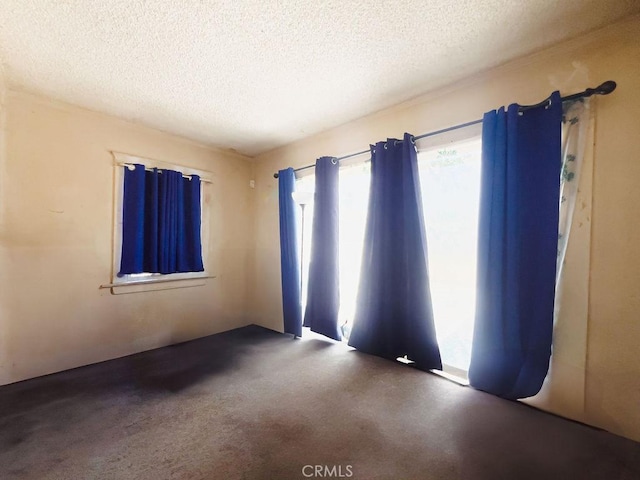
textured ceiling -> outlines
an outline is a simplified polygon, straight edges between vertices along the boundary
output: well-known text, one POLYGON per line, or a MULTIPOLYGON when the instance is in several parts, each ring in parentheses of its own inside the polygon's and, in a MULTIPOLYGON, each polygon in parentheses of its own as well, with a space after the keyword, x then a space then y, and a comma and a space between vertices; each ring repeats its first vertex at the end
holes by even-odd
POLYGON ((375 0, 261 0, 255 1, 155 0, 0 0, 0 58, 9 87, 27 90, 165 130, 213 145, 254 155, 408 99, 474 73, 640 11, 639 0, 451 0, 447 1, 375 0))

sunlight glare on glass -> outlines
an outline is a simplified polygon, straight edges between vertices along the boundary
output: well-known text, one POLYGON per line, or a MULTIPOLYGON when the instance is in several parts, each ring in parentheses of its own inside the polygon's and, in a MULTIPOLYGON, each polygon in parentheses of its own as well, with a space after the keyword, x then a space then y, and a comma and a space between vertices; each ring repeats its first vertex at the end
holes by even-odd
MULTIPOLYGON (((454 370, 460 377, 464 376, 469 367, 475 310, 476 286, 477 237, 479 203, 481 138, 475 137, 436 148, 429 148, 418 153, 418 164, 427 237, 430 286, 437 335, 443 363, 454 370)), ((340 168, 339 193, 339 238, 340 302, 339 323, 348 337, 355 313, 367 215, 371 174, 369 161, 340 168)), ((309 175, 297 180, 295 198, 304 213, 304 236, 302 240, 303 310, 306 303, 307 280, 312 244, 313 193, 315 185, 315 175, 309 175)))
POLYGON ((430 284, 437 335, 443 363, 467 372, 470 360, 475 311, 478 213, 479 209, 481 138, 477 138, 419 152, 418 159, 427 237, 430 284))
POLYGON ((340 280, 340 305, 339 322, 346 336, 350 333, 355 313, 364 241, 371 174, 369 161, 350 166, 340 169, 339 206, 339 239, 340 250, 339 254, 340 280))
POLYGON ((296 189, 292 193, 292 197, 299 207, 299 224, 301 227, 299 230, 300 239, 299 240, 301 260, 301 307, 303 315, 306 307, 307 295, 308 275, 311 255, 312 233, 313 206, 315 183, 315 175, 309 175, 296 180, 296 189))

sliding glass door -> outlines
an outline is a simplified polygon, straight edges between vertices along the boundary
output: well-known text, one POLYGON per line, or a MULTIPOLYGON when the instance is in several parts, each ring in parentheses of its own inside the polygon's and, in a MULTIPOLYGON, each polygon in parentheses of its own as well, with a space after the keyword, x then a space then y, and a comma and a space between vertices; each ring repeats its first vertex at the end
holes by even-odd
MULTIPOLYGON (((437 335, 445 371, 464 378, 469 364, 475 307, 475 284, 480 175, 481 142, 478 127, 458 132, 453 136, 424 140, 418 143, 419 151, 418 159, 427 234, 430 281, 437 335)), ((347 338, 354 315, 360 271, 370 183, 370 165, 366 156, 358 162, 343 166, 340 170, 340 322, 347 338)), ((303 244, 303 312, 306 296, 306 277, 308 273, 313 205, 314 176, 310 174, 298 179, 297 189, 304 213, 303 244)))

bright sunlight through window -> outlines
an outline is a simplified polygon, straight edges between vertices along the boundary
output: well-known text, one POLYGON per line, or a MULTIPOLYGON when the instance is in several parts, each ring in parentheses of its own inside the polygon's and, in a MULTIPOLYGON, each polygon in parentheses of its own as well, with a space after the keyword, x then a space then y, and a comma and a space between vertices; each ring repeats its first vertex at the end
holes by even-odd
MULTIPOLYGON (((436 329, 443 362, 454 373, 465 375, 469 367, 475 310, 477 233, 479 202, 481 141, 478 136, 440 146, 428 147, 418 153, 418 162, 427 234, 430 283, 436 329)), ((355 312, 370 184, 370 162, 361 162, 340 168, 340 257, 340 321, 344 333, 348 337, 355 312)), ((303 310, 305 305, 312 237, 314 175, 308 175, 298 180, 296 188, 302 201, 303 226, 302 230, 303 310)))
POLYGON ((470 360, 475 310, 476 286, 477 236, 479 204, 481 139, 474 139, 420 152, 418 158, 427 236, 430 284, 437 335, 443 363, 467 373, 470 360))

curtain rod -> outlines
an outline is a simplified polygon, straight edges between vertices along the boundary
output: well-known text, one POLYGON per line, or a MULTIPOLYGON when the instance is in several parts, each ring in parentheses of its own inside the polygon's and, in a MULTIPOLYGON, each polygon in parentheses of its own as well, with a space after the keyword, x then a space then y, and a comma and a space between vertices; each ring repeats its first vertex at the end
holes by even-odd
MULTIPOLYGON (((119 162, 115 164, 118 166, 126 167, 130 170, 134 170, 135 168, 135 164, 123 162, 119 162)), ((200 178, 201 183, 212 183, 212 181, 208 179, 204 178, 200 178)), ((192 175, 188 175, 182 174, 182 177, 191 180, 192 175)), ((157 173, 162 173, 162 169, 166 170, 167 168, 157 168, 155 169, 159 172, 157 173)), ((153 169, 151 168, 145 168, 146 171, 153 171, 153 169)))
MULTIPOLYGON (((614 91, 617 85, 615 81, 609 80, 594 88, 588 88, 581 92, 562 97, 560 98, 563 102, 589 97, 593 95, 607 95, 614 91)), ((449 132, 455 130, 482 123, 482 119, 476 120, 457 125, 431 132, 412 137, 416 140, 449 132)), ((538 104, 530 105, 524 105, 519 107, 520 112, 546 105, 551 100, 548 98, 538 104)), ((370 153, 370 149, 364 150, 336 158, 336 162, 361 155, 370 153)), ((315 167, 315 163, 294 169, 294 173, 300 171, 315 167)), ((276 171, 273 176, 277 179, 279 175, 276 171)))

